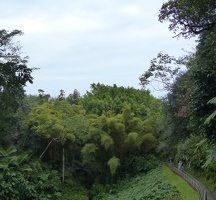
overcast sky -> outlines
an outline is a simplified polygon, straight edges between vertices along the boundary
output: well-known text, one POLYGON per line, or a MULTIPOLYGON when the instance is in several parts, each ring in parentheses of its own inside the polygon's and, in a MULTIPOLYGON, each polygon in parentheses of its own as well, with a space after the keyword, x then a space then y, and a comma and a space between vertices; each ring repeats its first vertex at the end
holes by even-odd
MULTIPOLYGON (((30 57, 29 62, 29 67, 36 67, 41 68, 32 74, 34 78, 34 83, 29 85, 25 88, 27 94, 38 94, 38 89, 42 89, 47 93, 54 97, 58 95, 60 90, 63 89, 67 95, 71 93, 76 89, 83 95, 87 90, 89 92, 91 83, 99 83, 112 86, 114 83, 118 86, 133 87, 140 90, 139 77, 148 69, 151 59, 157 56, 157 53, 161 51, 176 56, 185 54, 181 49, 190 50, 195 46, 194 41, 190 40, 172 38, 173 33, 169 32, 167 23, 161 24, 158 20, 158 13, 161 6, 165 0, 153 0, 149 1, 139 0, 54 0, 38 0, 34 1, 28 0, 8 0, 1 2, 0 15, 0 28, 10 31, 14 29, 18 29, 24 32, 23 36, 16 38, 20 42, 24 52, 30 57)), ((150 88, 152 94, 158 97, 162 95, 152 88, 150 88)))

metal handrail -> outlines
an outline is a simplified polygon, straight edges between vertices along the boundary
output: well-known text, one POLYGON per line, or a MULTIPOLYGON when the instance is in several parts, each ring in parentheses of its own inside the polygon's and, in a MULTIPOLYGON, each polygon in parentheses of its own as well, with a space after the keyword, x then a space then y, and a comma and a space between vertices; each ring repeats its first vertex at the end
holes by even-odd
POLYGON ((207 189, 198 181, 192 176, 186 172, 182 169, 177 169, 174 165, 173 163, 169 163, 165 162, 166 165, 177 174, 180 176, 192 186, 196 189, 199 195, 201 200, 208 200, 207 195, 207 189))

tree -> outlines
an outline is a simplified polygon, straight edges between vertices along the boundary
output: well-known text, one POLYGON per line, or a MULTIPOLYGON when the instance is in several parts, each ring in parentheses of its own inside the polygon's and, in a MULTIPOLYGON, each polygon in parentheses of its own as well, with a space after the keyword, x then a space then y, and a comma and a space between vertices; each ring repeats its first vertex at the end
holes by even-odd
POLYGON ((99 116, 103 114, 106 116, 114 116, 121 113, 124 108, 128 105, 131 107, 133 113, 139 117, 145 118, 146 117, 146 113, 145 111, 151 101, 156 101, 153 96, 151 96, 149 91, 147 90, 137 90, 133 88, 128 87, 128 88, 121 87, 117 87, 116 85, 111 86, 107 86, 97 83, 99 84, 92 84, 91 88, 93 89, 85 95, 82 97, 81 102, 86 111, 87 114, 95 114, 99 115, 99 116))
POLYGON ((216 60, 214 59, 216 51, 215 48, 216 44, 211 41, 214 41, 216 37, 216 30, 212 29, 211 31, 206 31, 200 35, 199 44, 197 45, 197 49, 196 56, 194 61, 193 74, 193 78, 195 85, 195 89, 191 96, 192 98, 192 111, 193 127, 197 132, 208 136, 211 140, 216 138, 216 133, 215 128, 216 121, 212 120, 208 126, 204 125, 206 118, 212 113, 214 109, 214 105, 206 103, 211 99, 216 96, 216 83, 215 79, 216 75, 216 60))
POLYGON ((60 92, 60 93, 57 98, 59 100, 65 100, 65 91, 61 89, 60 92))
POLYGON ((180 58, 176 58, 167 54, 163 54, 161 51, 159 54, 158 52, 157 58, 154 58, 151 60, 149 69, 146 71, 139 77, 140 81, 140 85, 145 88, 148 85, 153 82, 158 82, 160 86, 157 90, 164 90, 170 92, 176 80, 176 78, 183 74, 183 69, 181 68, 185 67, 185 70, 190 68, 189 67, 189 61, 192 59, 193 55, 178 57, 180 58))
POLYGON ((81 97, 79 92, 76 88, 71 95, 70 93, 69 96, 65 99, 71 104, 78 104, 79 102, 80 97, 81 97))
POLYGON ((191 106, 192 106, 191 99, 191 94, 194 90, 194 85, 191 70, 189 70, 177 78, 170 91, 167 95, 163 100, 163 112, 157 125, 157 133, 156 135, 159 139, 158 151, 163 152, 164 156, 173 156, 176 149, 176 144, 184 140, 189 137, 192 131, 190 126, 190 122, 191 106), (173 153, 170 153, 170 149, 171 151, 173 153))
POLYGON ((169 30, 174 32, 178 36, 182 36, 186 38, 189 37, 197 35, 205 31, 211 30, 216 24, 216 2, 213 0, 169 0, 168 2, 164 3, 163 4, 160 10, 159 15, 159 22, 170 21, 169 30))
POLYGON ((43 90, 42 89, 38 89, 39 94, 37 98, 39 104, 43 104, 49 102, 50 96, 49 94, 45 94, 43 90))
POLYGON ((42 105, 38 105, 33 108, 26 118, 24 122, 26 129, 26 138, 24 141, 23 145, 25 149, 31 148, 36 156, 38 156, 38 160, 41 160, 47 162, 52 163, 55 169, 59 170, 61 165, 62 171, 62 180, 64 183, 65 177, 65 172, 66 164, 74 168, 74 155, 76 152, 76 148, 79 144, 81 140, 83 135, 88 127, 87 121, 84 117, 85 112, 81 105, 70 104, 64 100, 55 100, 50 102, 44 103, 42 105), (66 161, 65 154, 72 158, 70 161, 66 161))
MULTIPOLYGON (((68 102, 60 100, 56 100, 56 101, 45 103, 41 105, 35 106, 26 118, 24 122, 26 126, 26 128, 29 128, 33 133, 42 138, 50 140, 51 143, 47 143, 50 145, 56 141, 56 142, 60 142, 63 147, 65 143, 68 139, 69 140, 73 142, 75 139, 76 130, 74 127, 79 126, 78 122, 75 126, 73 122, 73 120, 77 122, 76 117, 80 120, 79 115, 83 116, 85 111, 83 110, 81 106, 75 105, 70 105, 68 102)), ((57 148, 56 147, 54 154, 59 152, 57 148)))
POLYGON ((23 35, 22 31, 16 30, 9 32, 5 30, 0 30, 0 83, 0 91, 9 90, 14 92, 13 90, 21 89, 25 86, 27 82, 33 83, 33 78, 31 75, 32 71, 37 68, 28 68, 27 65, 28 61, 28 57, 21 57, 21 46, 17 43, 16 45, 13 41, 15 36, 23 35))
POLYGON ((13 42, 15 36, 18 36, 22 34, 22 31, 16 30, 9 32, 5 30, 0 30, 0 105, 1 109, 0 116, 0 126, 1 138, 0 143, 6 146, 14 140, 20 126, 20 123, 18 111, 21 108, 24 96, 24 92, 25 92, 24 88, 27 82, 33 83, 33 78, 31 75, 32 71, 36 68, 29 68, 27 65, 28 61, 28 57, 21 57, 21 47, 13 42))

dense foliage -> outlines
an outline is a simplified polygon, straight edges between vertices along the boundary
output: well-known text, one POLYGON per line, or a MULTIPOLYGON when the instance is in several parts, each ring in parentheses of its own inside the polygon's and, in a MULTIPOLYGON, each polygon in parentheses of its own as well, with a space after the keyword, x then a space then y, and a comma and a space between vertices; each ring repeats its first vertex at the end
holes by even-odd
POLYGON ((22 34, 22 31, 16 30, 9 32, 5 30, 0 30, 0 105, 1 109, 0 116, 0 129, 1 135, 0 140, 0 144, 6 147, 12 143, 12 138, 16 139, 16 134, 20 126, 20 119, 18 114, 18 110, 22 108, 23 103, 24 93, 25 92, 23 88, 26 84, 28 82, 32 83, 33 79, 31 72, 35 69, 27 67, 28 61, 28 57, 21 57, 20 52, 21 48, 17 42, 17 44, 13 42, 13 38, 22 34))
POLYGON ((215 2, 211 0, 200 1, 178 0, 170 0, 162 5, 159 14, 159 22, 170 21, 169 29, 179 36, 187 37, 198 36, 196 51, 185 56, 177 58, 160 52, 150 63, 150 68, 140 76, 140 81, 143 88, 153 80, 159 81, 168 93, 163 99, 156 99, 145 89, 138 90, 130 87, 126 88, 115 85, 109 86, 98 83, 91 83, 91 90, 82 96, 76 89, 66 97, 63 89, 57 97, 52 97, 40 89, 38 96, 26 95, 24 88, 27 82, 33 83, 32 71, 36 68, 28 68, 28 57, 22 57, 19 44, 14 42, 14 37, 23 34, 18 30, 10 31, 0 30, 0 136, 0 172, 0 197, 6 199, 77 199, 82 200, 102 198, 107 199, 112 198, 125 199, 125 195, 130 196, 131 190, 136 191, 137 198, 144 199, 165 199, 179 194, 169 184, 159 177, 159 170, 152 171, 147 177, 149 182, 140 174, 146 174, 158 165, 158 159, 165 159, 169 156, 175 157, 175 162, 182 160, 189 167, 216 183, 216 129, 215 109, 216 101, 216 70, 215 47, 216 31, 215 2), (128 177, 133 182, 139 183, 147 188, 146 192, 141 191, 141 187, 129 188, 131 183, 127 182, 128 177))
MULTIPOLYGON (((29 107, 23 120, 23 132, 19 142, 22 149, 31 150, 32 156, 43 162, 47 163, 53 170, 57 170, 61 174, 62 182, 69 187, 74 187, 70 180, 81 183, 85 188, 89 189, 95 184, 109 184, 114 183, 120 179, 142 172, 146 173, 154 167, 156 160, 154 155, 157 143, 157 139, 155 132, 157 124, 157 120, 160 115, 162 106, 161 101, 156 99, 150 95, 148 91, 114 86, 107 86, 99 84, 92 84, 92 90, 82 97, 77 96, 72 102, 71 100, 74 95, 65 96, 63 90, 60 91, 60 95, 55 99, 50 99, 49 96, 40 90, 39 96, 26 96, 25 100, 29 107)), ((90 197, 93 194, 89 193, 90 197)), ((68 191, 72 194, 75 193, 68 191)))
POLYGON ((159 139, 158 151, 163 152, 162 156, 174 156, 176 161, 181 160, 186 164, 186 166, 203 175, 206 179, 210 179, 215 186, 216 174, 216 153, 215 144, 216 134, 215 129, 216 121, 215 117, 216 77, 215 49, 216 24, 215 1, 208 0, 202 1, 198 0, 192 1, 186 0, 182 1, 178 0, 170 0, 162 5, 159 15, 159 22, 170 21, 169 29, 176 34, 175 36, 189 38, 187 37, 197 36, 197 42, 196 51, 178 59, 168 55, 160 53, 157 57, 152 60, 149 70, 140 77, 141 84, 145 87, 152 79, 165 83, 165 88, 168 92, 163 101, 163 113, 160 121, 158 125, 157 135, 159 139), (179 64, 184 66, 185 71, 182 71, 179 64), (169 82, 172 77, 174 82, 169 82))
POLYGON ((9 199, 88 199, 93 197, 92 189, 93 185, 102 185, 115 183, 119 180, 142 172, 146 173, 154 167, 156 162, 155 151, 158 142, 155 132, 157 124, 162 108, 161 101, 151 96, 149 91, 114 86, 106 86, 102 84, 92 84, 90 93, 88 91, 82 98, 77 90, 66 97, 63 89, 57 98, 53 98, 40 89, 38 95, 24 95, 24 87, 27 82, 32 82, 31 73, 33 69, 27 67, 27 60, 20 58, 20 47, 11 42, 13 37, 22 33, 18 31, 8 32, 3 30, 1 34, 2 45, 6 45, 8 51, 1 54, 8 57, 3 57, 1 62, 0 99, 2 110, 0 118, 1 140, 0 158, 1 182, 0 186, 1 190, 0 197, 9 199))

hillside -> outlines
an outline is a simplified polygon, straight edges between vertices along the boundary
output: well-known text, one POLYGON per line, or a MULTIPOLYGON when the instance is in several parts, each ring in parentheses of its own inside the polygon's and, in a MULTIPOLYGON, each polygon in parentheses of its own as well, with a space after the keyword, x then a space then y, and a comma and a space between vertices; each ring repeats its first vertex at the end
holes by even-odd
POLYGON ((107 188, 103 192, 101 191, 98 195, 93 198, 93 200, 126 200, 124 199, 131 200, 142 200, 140 199, 147 200, 149 199, 154 200, 166 200, 170 199, 181 200, 195 200, 199 199, 198 193, 186 182, 180 177, 172 172, 167 166, 163 165, 151 170, 150 173, 137 175, 137 176, 120 182, 112 186, 112 188, 107 188))

